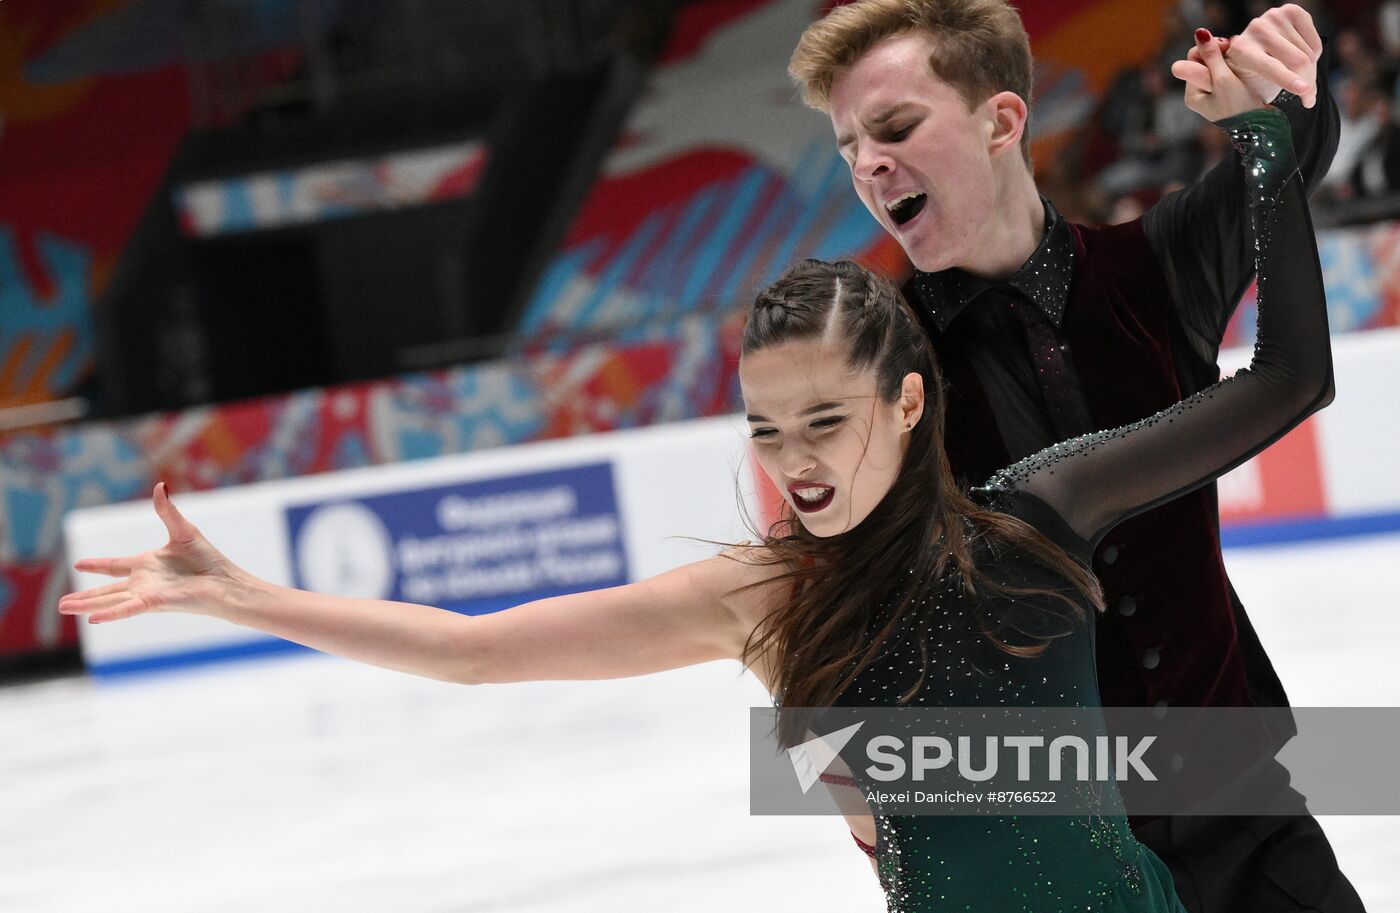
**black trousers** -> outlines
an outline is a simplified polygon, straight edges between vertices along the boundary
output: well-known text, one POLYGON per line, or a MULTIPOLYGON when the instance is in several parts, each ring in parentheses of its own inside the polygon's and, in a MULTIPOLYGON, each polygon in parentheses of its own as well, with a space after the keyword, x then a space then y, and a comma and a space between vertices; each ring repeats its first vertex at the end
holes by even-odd
POLYGON ((1304 797, 1287 784, 1287 770, 1278 765, 1272 774, 1282 774, 1281 801, 1300 812, 1293 815, 1241 817, 1215 816, 1178 816, 1154 819, 1134 828, 1135 836, 1164 861, 1171 871, 1182 903, 1193 913, 1364 913, 1363 903, 1348 879, 1340 872, 1334 852, 1319 824, 1307 811, 1304 797))

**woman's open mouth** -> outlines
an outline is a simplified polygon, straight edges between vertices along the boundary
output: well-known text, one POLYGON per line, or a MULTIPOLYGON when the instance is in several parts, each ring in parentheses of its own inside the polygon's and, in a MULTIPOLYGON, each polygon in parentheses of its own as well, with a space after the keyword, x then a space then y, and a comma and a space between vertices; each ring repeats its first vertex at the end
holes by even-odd
POLYGON ((790 489, 795 510, 805 513, 813 513, 821 510, 830 504, 834 496, 834 487, 815 485, 790 489))

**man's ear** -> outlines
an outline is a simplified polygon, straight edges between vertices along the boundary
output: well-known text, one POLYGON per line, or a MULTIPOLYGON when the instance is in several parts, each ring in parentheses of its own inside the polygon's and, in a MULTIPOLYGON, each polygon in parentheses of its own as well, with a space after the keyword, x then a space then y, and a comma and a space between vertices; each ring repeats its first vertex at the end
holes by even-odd
POLYGON ((991 124, 991 132, 989 138, 989 153, 993 158, 1006 151, 1018 148, 1028 120, 1028 105, 1015 92, 1003 91, 992 95, 985 104, 991 124))

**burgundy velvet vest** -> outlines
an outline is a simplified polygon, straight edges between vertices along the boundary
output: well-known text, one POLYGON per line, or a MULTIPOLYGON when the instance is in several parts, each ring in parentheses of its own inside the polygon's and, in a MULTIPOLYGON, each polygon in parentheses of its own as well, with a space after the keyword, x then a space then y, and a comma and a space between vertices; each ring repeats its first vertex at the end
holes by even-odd
MULTIPOLYGON (((1107 610, 1097 622, 1098 677, 1104 705, 1250 706, 1286 704, 1283 690, 1229 585, 1220 553, 1215 485, 1211 485, 1127 521, 1108 533, 1095 555, 1094 567, 1105 588, 1107 610)), ((1061 331, 1078 374, 1096 430, 1132 423, 1180 400, 1183 391, 1173 361, 1173 301, 1139 220, 1100 229, 1071 225, 1076 245, 1074 273, 1061 331)), ((1002 440, 987 397, 970 360, 917 309, 931 335, 948 387, 946 442, 954 474, 976 485, 1013 461, 1002 440)))

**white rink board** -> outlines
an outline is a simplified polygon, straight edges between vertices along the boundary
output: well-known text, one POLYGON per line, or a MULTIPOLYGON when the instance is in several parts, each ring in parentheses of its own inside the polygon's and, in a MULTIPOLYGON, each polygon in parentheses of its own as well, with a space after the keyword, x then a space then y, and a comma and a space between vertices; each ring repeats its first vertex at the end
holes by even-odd
MULTIPOLYGON (((1386 328, 1334 337, 1332 344, 1336 398, 1332 404, 1308 420, 1317 423, 1320 468, 1328 515, 1339 516, 1400 511, 1400 474, 1394 470, 1400 459, 1400 409, 1393 401, 1393 391, 1400 389, 1400 328, 1386 328)), ((1251 353, 1246 348, 1222 351, 1219 363, 1226 374, 1248 364, 1251 353)), ((1249 474, 1248 463, 1227 475, 1221 483, 1223 505, 1230 476, 1249 474)))
MULTIPOLYGON (((715 418, 489 450, 476 453, 316 475, 205 492, 172 495, 179 509, 232 561, 260 578, 288 586, 293 581, 285 511, 290 506, 339 498, 382 495, 610 460, 631 580, 638 580, 717 553, 719 547, 681 537, 748 542, 738 506, 740 496, 754 505, 753 474, 747 456, 747 432, 737 415, 715 418)), ((244 644, 266 636, 212 618, 158 613, 104 625, 80 625, 83 653, 90 668, 134 660, 153 660, 244 644)), ((64 519, 70 557, 125 555, 157 547, 165 542, 165 531, 148 500, 76 510, 64 519)), ((75 574, 74 589, 92 587, 109 579, 90 574, 75 574)))

